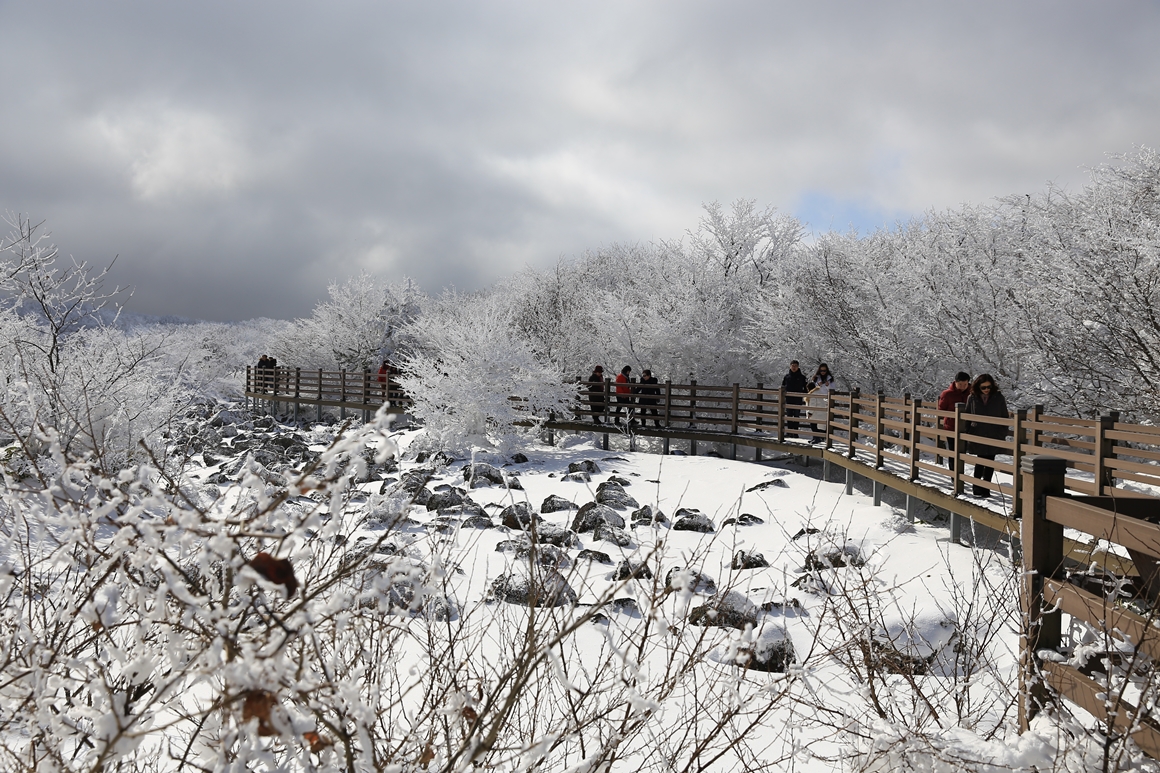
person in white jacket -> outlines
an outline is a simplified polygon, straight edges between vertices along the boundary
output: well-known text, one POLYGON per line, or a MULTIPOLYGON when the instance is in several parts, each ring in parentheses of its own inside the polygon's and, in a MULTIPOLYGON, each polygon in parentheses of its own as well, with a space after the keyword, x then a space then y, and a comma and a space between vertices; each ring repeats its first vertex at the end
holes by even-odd
MULTIPOLYGON (((821 362, 809 384, 810 404, 812 408, 819 408, 824 410, 827 406, 828 399, 826 397, 834 386, 834 378, 827 364, 821 362)), ((815 422, 810 424, 813 432, 819 432, 819 425, 815 422)), ((811 444, 821 442, 822 438, 815 436, 810 439, 811 444)), ((810 411, 810 418, 814 418, 814 412, 810 411)))

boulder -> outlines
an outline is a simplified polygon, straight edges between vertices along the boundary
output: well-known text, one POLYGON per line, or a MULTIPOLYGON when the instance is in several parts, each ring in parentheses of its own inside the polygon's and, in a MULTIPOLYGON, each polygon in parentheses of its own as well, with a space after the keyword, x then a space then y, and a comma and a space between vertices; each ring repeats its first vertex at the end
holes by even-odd
POLYGON ((439 508, 436 512, 441 515, 460 517, 464 517, 480 515, 487 515, 482 506, 470 500, 466 500, 463 504, 444 508, 439 508))
POLYGON ((622 598, 614 599, 610 604, 611 609, 616 612, 630 615, 639 618, 641 614, 639 606, 634 598, 626 597, 622 598))
POLYGON ((663 512, 662 512, 648 504, 630 513, 630 519, 633 526, 643 525, 656 526, 665 525, 669 523, 663 512))
POLYGON ((715 530, 715 526, 710 518, 701 513, 696 513, 679 517, 675 522, 672 528, 675 531, 690 531, 702 533, 713 533, 715 530))
POLYGON ((766 628, 749 646, 743 646, 739 653, 739 658, 746 669, 767 672, 784 673, 794 661, 795 654, 792 643, 784 630, 766 628))
POLYGON ((505 482, 501 471, 493 465, 480 462, 472 464, 467 464, 462 471, 465 482, 474 487, 474 482, 480 480, 485 480, 492 484, 501 485, 505 482))
POLYGON ((741 593, 734 591, 728 591, 695 608, 690 611, 688 620, 691 625, 726 627, 744 630, 748 626, 756 626, 758 609, 754 603, 741 593))
POLYGON ((639 508, 639 503, 632 497, 626 493, 621 485, 610 481, 606 481, 598 486, 596 496, 597 503, 619 510, 639 508))
POLYGON ((463 520, 461 528, 486 529, 494 528, 494 524, 488 516, 483 514, 472 515, 463 520))
POLYGON ((614 475, 609 477, 606 483, 612 483, 625 487, 631 485, 631 482, 627 479, 617 475, 614 475))
POLYGON ((528 458, 522 453, 517 452, 511 457, 512 463, 517 464, 524 464, 528 462, 528 458))
POLYGON ((512 529, 521 530, 525 530, 532 524, 538 521, 538 516, 532 509, 530 504, 526 502, 519 502, 507 507, 500 513, 499 517, 502 525, 512 529))
POLYGON ((599 524, 605 524, 619 528, 624 528, 626 522, 616 511, 608 507, 592 502, 581 507, 574 518, 571 527, 573 532, 582 533, 593 531, 599 524))
POLYGON ((465 501, 465 496, 458 490, 451 488, 441 491, 436 491, 429 496, 425 505, 428 510, 440 510, 462 505, 465 501))
POLYGON ((568 511, 578 509, 578 505, 571 501, 554 494, 548 496, 542 504, 540 512, 544 514, 563 511, 568 511))
POLYGON ((613 579, 618 581, 628 579, 652 579, 654 575, 650 568, 645 563, 634 564, 629 561, 625 560, 619 563, 613 573, 613 579))
POLYGON ((583 549, 577 555, 577 560, 587 560, 591 562, 598 563, 605 565, 611 565, 612 561, 609 555, 603 552, 590 549, 583 549))
POLYGON ((774 479, 760 483, 746 490, 746 493, 750 493, 772 488, 788 488, 788 484, 781 478, 776 478, 774 479))
POLYGON ((601 540, 610 542, 620 547, 626 547, 632 544, 632 538, 630 534, 622 528, 617 527, 604 523, 595 526, 593 537, 596 540, 601 540))
POLYGON ((666 575, 665 583, 667 588, 677 591, 682 591, 705 594, 715 594, 717 590, 714 579, 696 570, 678 566, 672 568, 666 575))
POLYGON ((858 548, 852 545, 839 546, 823 550, 812 550, 807 554, 804 564, 806 571, 831 569, 849 566, 860 567, 864 565, 865 561, 858 548))
POLYGON ((542 544, 548 544, 563 548, 580 548, 580 541, 578 535, 573 531, 562 526, 546 522, 537 522, 534 526, 534 531, 537 541, 542 544))
POLYGON ((496 552, 509 554, 518 559, 525 560, 542 566, 557 567, 570 563, 567 554, 557 546, 546 544, 533 544, 524 537, 518 539, 506 540, 497 543, 496 552))
POLYGON ((748 553, 743 550, 737 550, 732 559, 731 568, 735 570, 756 569, 769 567, 770 565, 761 553, 748 553))
POLYGON ((502 575, 492 582, 490 592, 492 597, 506 603, 534 607, 553 607, 568 604, 575 604, 578 598, 576 593, 561 574, 554 570, 548 569, 530 572, 513 571, 502 575))
POLYGON ((756 516, 745 513, 735 518, 730 518, 723 522, 724 526, 735 524, 739 526, 751 526, 764 524, 764 520, 756 516))
POLYGON ((571 472, 561 477, 561 481, 568 482, 586 483, 591 481, 591 476, 589 473, 582 471, 571 472))
POLYGON ((589 474, 597 474, 601 472, 599 467, 593 460, 582 460, 584 461, 570 463, 568 470, 569 473, 583 472, 589 474))

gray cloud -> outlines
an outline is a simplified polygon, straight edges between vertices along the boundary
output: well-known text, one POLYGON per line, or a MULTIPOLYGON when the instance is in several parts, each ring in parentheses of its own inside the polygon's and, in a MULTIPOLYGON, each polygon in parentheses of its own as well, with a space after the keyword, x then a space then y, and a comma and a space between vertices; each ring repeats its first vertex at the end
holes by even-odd
POLYGON ((1042 188, 1048 179, 1076 188, 1106 153, 1160 145, 1160 56, 1155 52, 1160 10, 1153 2, 841 3, 393 3, 209 2, 196 4, 16 2, 0 6, 5 119, 0 134, 0 207, 47 219, 58 244, 68 253, 100 262, 118 253, 117 280, 137 285, 132 310, 219 319, 304 315, 325 292, 325 283, 368 269, 388 277, 412 276, 428 289, 482 287, 525 265, 541 266, 612 241, 675 237, 696 224, 701 201, 747 197, 808 218, 819 228, 860 224, 1042 188))

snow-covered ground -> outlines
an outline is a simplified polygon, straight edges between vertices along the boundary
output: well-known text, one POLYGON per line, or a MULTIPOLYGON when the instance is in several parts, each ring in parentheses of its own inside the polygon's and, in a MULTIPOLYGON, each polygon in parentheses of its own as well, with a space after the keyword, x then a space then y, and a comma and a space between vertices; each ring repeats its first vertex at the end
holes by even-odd
MULTIPOLYGON (((328 769, 618 771, 733 770, 1084 770, 1088 750, 1046 719, 1022 737, 1017 734, 1017 570, 1003 545, 977 550, 950 542, 944 522, 908 522, 901 511, 827 481, 788 458, 759 464, 711 457, 600 450, 593 435, 557 435, 558 445, 530 444, 519 456, 429 457, 410 450, 421 434, 372 424, 338 436, 334 425, 298 429, 228 410, 178 431, 171 447, 188 458, 177 497, 137 482, 148 495, 142 508, 100 510, 111 520, 88 527, 63 518, 53 522, 63 543, 95 543, 111 570, 79 595, 80 634, 94 633, 95 656, 79 673, 42 665, 41 720, 68 734, 94 723, 89 739, 111 732, 116 752, 167 770, 185 761, 216 770, 237 763, 328 769), (119 683, 148 685, 126 707, 119 683), (90 695, 86 717, 73 719, 78 691, 90 695)), ((83 761, 101 746, 59 743, 83 761)))

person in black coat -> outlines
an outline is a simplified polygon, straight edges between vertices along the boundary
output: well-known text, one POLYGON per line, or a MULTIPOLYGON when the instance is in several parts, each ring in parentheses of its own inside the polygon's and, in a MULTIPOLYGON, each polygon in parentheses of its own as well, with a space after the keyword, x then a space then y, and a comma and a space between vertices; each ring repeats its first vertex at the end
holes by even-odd
POLYGON ((653 415, 654 425, 660 428, 659 411, 655 406, 660 402, 658 397, 661 393, 658 384, 658 380, 652 373, 650 369, 644 369, 639 383, 638 394, 643 395, 638 399, 639 405, 646 406, 641 409, 642 425, 646 422, 649 412, 653 415))
MULTIPOLYGON (((995 380, 990 374, 984 373, 977 377, 971 387, 971 393, 962 412, 965 420, 965 432, 970 435, 1004 441, 1009 433, 1009 428, 1005 425, 979 422, 966 419, 967 415, 981 416, 1008 419, 1010 414, 1005 398, 995 380)), ((998 453, 1002 452, 1006 449, 973 439, 968 442, 967 452, 982 459, 993 461, 998 453)), ((974 470, 974 477, 991 483, 995 469, 985 464, 977 463, 974 470)), ((988 488, 975 484, 972 493, 979 498, 988 498, 992 494, 988 488)))
MULTIPOLYGON (((799 395, 808 392, 808 380, 801 370, 797 360, 793 360, 790 364, 788 373, 783 377, 782 386, 787 393, 801 393, 799 394, 787 394, 785 401, 787 406, 792 405, 799 406, 804 404, 803 397, 799 395)), ((801 410, 794 408, 786 408, 786 418, 801 416, 801 410)), ((799 429, 799 422, 786 420, 786 428, 791 431, 799 429)), ((797 437, 796 433, 792 434, 787 433, 787 437, 797 437)))

